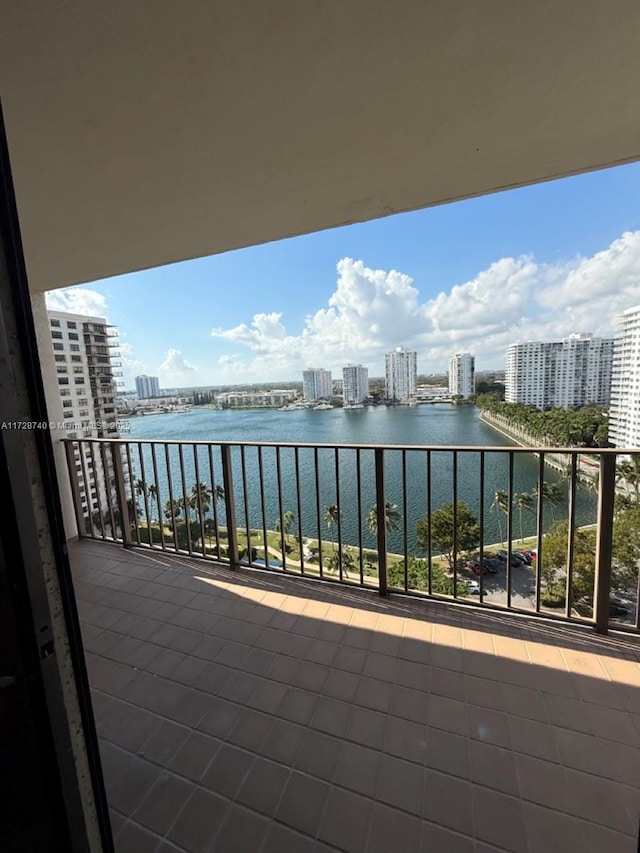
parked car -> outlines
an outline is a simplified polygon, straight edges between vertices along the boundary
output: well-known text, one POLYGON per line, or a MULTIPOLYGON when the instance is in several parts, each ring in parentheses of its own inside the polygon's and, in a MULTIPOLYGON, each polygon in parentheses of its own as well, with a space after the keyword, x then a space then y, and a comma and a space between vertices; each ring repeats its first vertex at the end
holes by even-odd
POLYGON ((474 595, 480 595, 480 585, 477 581, 473 580, 464 581, 467 585, 469 594, 474 595))
POLYGON ((491 558, 484 556, 481 562, 487 572, 493 574, 497 573, 499 562, 499 560, 491 558))
POLYGON ((470 569, 474 573, 479 575, 482 571, 483 575, 486 571, 486 567, 481 569, 481 565, 479 561, 473 559, 466 562, 466 568, 470 569))
POLYGON ((528 565, 531 565, 532 561, 532 557, 530 553, 526 551, 521 551, 517 550, 512 552, 515 556, 519 558, 528 565))
MULTIPOLYGON (((525 564, 525 561, 518 557, 512 551, 511 558, 511 567, 514 568, 520 567, 525 564)), ((498 553, 498 557, 504 562, 506 562, 508 558, 508 554, 507 550, 501 549, 498 553)))

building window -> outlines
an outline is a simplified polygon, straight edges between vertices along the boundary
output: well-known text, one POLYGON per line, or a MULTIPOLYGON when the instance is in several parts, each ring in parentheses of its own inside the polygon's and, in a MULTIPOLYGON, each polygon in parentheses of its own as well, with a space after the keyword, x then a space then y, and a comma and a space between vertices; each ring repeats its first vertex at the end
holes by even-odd
POLYGON ((53 327, 59 328, 61 324, 60 325, 60 321, 55 319, 51 319, 50 321, 50 325, 53 327))
POLYGON ((61 385, 68 385, 69 381, 68 377, 65 377, 62 376, 58 377, 58 384, 61 385))
POLYGON ((71 321, 67 321, 67 328, 70 329, 75 329, 78 327, 77 326, 76 322, 71 321))
POLYGON ((80 348, 78 344, 71 344, 70 346, 70 350, 74 352, 79 352, 80 348))
POLYGON ((54 356, 56 362, 64 362, 66 361, 66 357, 67 356, 63 355, 56 354, 55 357, 54 356))
POLYGON ((64 350, 64 345, 60 343, 54 343, 53 346, 53 348, 55 351, 64 350))
POLYGON ((73 401, 71 400, 64 400, 62 404, 63 406, 63 408, 68 408, 73 406, 73 401))
POLYGON ((70 332, 68 335, 69 339, 69 340, 73 340, 75 341, 79 340, 78 334, 70 332))
POLYGON ((62 333, 63 332, 53 331, 51 333, 52 338, 57 339, 62 339, 63 336, 62 333))
POLYGON ((63 416, 65 419, 72 418, 73 416, 73 412, 71 411, 65 411, 64 413, 63 411, 63 416))
POLYGON ((74 362, 80 362, 82 361, 82 357, 79 355, 72 355, 71 357, 71 361, 74 362))
POLYGON ((75 380, 75 384, 77 385, 81 385, 85 384, 85 380, 84 377, 76 377, 75 380))

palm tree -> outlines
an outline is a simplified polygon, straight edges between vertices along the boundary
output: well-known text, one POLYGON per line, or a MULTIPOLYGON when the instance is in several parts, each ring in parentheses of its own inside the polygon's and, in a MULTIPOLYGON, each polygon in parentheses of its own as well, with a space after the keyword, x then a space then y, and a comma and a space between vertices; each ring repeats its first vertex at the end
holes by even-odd
POLYGON ((346 548, 341 551, 334 551, 327 562, 327 567, 333 572, 337 571, 341 564, 344 575, 348 578, 348 573, 347 568, 352 568, 354 564, 354 559, 348 548, 346 548))
MULTIPOLYGON (((384 523, 385 531, 390 532, 398 529, 401 517, 397 509, 397 505, 385 500, 384 523)), ((377 505, 373 505, 370 510, 367 517, 367 523, 370 530, 374 535, 377 534, 378 528, 377 505)))
POLYGON ((210 487, 204 482, 193 484, 188 500, 189 507, 194 510, 200 512, 201 510, 203 517, 209 511, 213 497, 210 487))
POLYGON ((135 493, 139 496, 143 495, 147 493, 147 489, 146 484, 143 480, 139 479, 134 484, 135 493))
POLYGON ((494 511, 498 513, 498 521, 501 545, 504 545, 504 540, 501 516, 500 512, 508 515, 510 510, 507 491, 502 490, 497 490, 494 495, 494 500, 490 507, 490 511, 494 511))
POLYGON ((521 543, 524 539, 523 530, 523 521, 522 514, 523 510, 530 511, 532 512, 534 507, 534 499, 531 493, 524 492, 516 495, 514 499, 514 504, 517 508, 519 512, 520 531, 521 535, 520 539, 521 543))
POLYGON ((332 504, 325 507, 325 512, 324 521, 327 527, 330 531, 332 544, 334 543, 333 534, 333 530, 334 524, 339 530, 340 520, 340 515, 336 504, 332 504))
POLYGON ((183 502, 182 499, 174 500, 172 501, 170 500, 165 503, 164 512, 165 518, 169 520, 173 518, 177 518, 180 516, 183 502))
POLYGON ((280 518, 276 519, 274 526, 275 530, 279 532, 282 528, 282 532, 286 539, 286 537, 293 523, 294 519, 294 513, 291 511, 285 511, 282 516, 282 524, 280 518))
POLYGON ((157 506, 156 498, 158 493, 157 486, 152 482, 146 489, 147 494, 150 500, 150 509, 149 514, 152 521, 154 518, 154 510, 157 506))
MULTIPOLYGON (((555 521, 554 508, 563 504, 565 500, 565 496, 561 487, 558 483, 550 483, 546 481, 543 481, 542 486, 542 501, 550 507, 552 520, 555 521)), ((538 489, 536 485, 532 492, 533 497, 538 497, 538 489)))
POLYGON ((632 488, 636 503, 637 503, 640 496, 640 458, 635 456, 621 461, 617 464, 617 482, 624 484, 627 496, 631 495, 632 488))

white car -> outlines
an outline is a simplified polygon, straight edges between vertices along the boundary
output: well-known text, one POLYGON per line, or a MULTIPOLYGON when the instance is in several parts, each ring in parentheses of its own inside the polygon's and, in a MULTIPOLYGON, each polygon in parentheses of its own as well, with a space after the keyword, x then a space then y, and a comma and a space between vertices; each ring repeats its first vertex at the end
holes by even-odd
POLYGON ((478 581, 472 580, 466 580, 464 581, 468 588, 468 593, 472 595, 480 595, 480 585, 478 581))

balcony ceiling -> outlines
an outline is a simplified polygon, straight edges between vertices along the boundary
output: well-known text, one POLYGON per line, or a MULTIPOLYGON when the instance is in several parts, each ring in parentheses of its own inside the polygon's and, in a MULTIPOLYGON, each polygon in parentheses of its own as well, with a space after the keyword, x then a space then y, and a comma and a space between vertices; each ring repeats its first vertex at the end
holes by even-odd
POLYGON ((640 11, 635 0, 538 0, 527 4, 504 0, 431 0, 329 2, 289 0, 132 3, 126 0, 43 3, 4 1, 0 10, 0 82, 29 277, 34 291, 74 284, 624 162, 640 158, 640 11))

